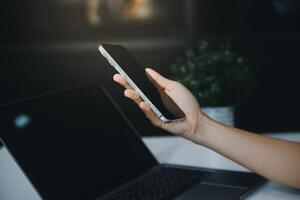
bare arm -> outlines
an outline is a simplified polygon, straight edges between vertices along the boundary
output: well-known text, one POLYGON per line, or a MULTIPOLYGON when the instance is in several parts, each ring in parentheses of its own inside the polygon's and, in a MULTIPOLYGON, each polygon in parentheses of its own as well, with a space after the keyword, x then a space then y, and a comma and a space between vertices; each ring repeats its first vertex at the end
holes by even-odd
POLYGON ((156 126, 164 129, 177 135, 179 135, 196 143, 207 147, 227 157, 257 173, 271 180, 279 182, 300 189, 300 143, 286 141, 263 136, 224 125, 213 120, 203 114, 196 99, 184 86, 177 82, 167 79, 150 69, 145 70, 164 91, 183 111, 186 117, 182 120, 166 124, 160 121, 152 111, 147 103, 141 101, 138 95, 126 82, 119 74, 115 75, 114 80, 125 87, 125 96, 133 100, 142 109, 149 120, 156 126))
POLYGON ((300 188, 300 143, 286 141, 263 136, 224 125, 210 119, 205 119, 205 123, 203 123, 203 127, 199 129, 194 140, 195 143, 201 144, 231 159, 257 173, 271 180, 293 187, 300 188))

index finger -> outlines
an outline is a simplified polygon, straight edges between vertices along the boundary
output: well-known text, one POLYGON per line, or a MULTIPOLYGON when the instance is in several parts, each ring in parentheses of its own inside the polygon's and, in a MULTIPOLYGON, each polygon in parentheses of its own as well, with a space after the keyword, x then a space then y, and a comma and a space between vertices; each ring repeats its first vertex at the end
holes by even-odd
POLYGON ((115 74, 113 77, 113 80, 121 85, 125 88, 128 89, 132 89, 132 88, 124 78, 119 74, 115 74))

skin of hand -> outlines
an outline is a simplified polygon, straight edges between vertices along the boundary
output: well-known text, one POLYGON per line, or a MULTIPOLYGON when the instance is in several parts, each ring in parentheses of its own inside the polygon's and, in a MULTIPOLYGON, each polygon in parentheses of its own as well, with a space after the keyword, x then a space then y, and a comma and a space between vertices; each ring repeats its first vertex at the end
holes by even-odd
POLYGON ((207 147, 217 152, 242 165, 254 172, 259 174, 269 179, 286 185, 300 189, 300 143, 287 141, 259 135, 222 124, 211 119, 202 112, 196 99, 189 90, 179 83, 165 78, 150 68, 146 68, 146 73, 157 84, 154 84, 160 92, 164 92, 178 105, 185 114, 185 118, 183 119, 168 123, 163 123, 152 111, 147 103, 142 101, 139 96, 130 86, 121 75, 115 74, 113 78, 116 82, 126 88, 124 95, 134 101, 140 107, 147 117, 154 125, 172 133, 183 137, 196 143, 207 147))
POLYGON ((205 117, 205 116, 201 111, 200 107, 196 99, 191 92, 187 89, 181 84, 175 81, 170 80, 165 78, 153 70, 148 67, 145 71, 153 80, 150 81, 157 83, 158 84, 154 84, 163 97, 162 91, 163 92, 168 95, 181 109, 185 113, 185 118, 168 123, 163 123, 155 114, 147 103, 142 101, 139 96, 126 81, 120 74, 115 74, 113 79, 121 85, 126 88, 124 95, 129 98, 133 100, 143 111, 148 119, 156 126, 170 132, 181 136, 185 138, 193 141, 195 136, 196 136, 196 132, 199 128, 201 123, 205 117))

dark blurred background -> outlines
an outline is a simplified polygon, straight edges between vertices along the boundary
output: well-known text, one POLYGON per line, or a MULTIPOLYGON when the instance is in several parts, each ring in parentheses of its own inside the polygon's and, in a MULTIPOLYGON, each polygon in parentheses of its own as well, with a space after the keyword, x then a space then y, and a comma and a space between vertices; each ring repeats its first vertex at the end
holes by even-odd
POLYGON ((153 127, 133 103, 123 97, 121 88, 112 81, 112 70, 104 62, 97 50, 97 46, 101 43, 117 43, 126 46, 144 66, 152 66, 166 76, 170 76, 170 67, 183 53, 186 48, 192 46, 199 40, 221 40, 228 37, 232 39, 234 50, 249 58, 251 69, 257 78, 257 86, 248 99, 236 108, 236 126, 244 129, 261 132, 300 131, 299 113, 300 109, 300 97, 299 93, 300 79, 300 2, 296 0, 166 0, 45 0, 2 0, 0 4, 0 92, 0 102, 3 103, 45 93, 59 89, 74 87, 98 82, 104 85, 142 135, 161 135, 166 133, 153 127))

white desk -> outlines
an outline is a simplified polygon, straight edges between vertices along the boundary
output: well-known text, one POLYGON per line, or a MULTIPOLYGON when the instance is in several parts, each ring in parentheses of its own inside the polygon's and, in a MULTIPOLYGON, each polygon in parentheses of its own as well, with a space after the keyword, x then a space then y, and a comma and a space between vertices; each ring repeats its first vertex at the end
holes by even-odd
MULTIPOLYGON (((245 168, 234 162, 204 147, 200 146, 181 138, 173 136, 168 136, 166 137, 149 137, 143 138, 145 143, 158 160, 160 163, 176 164, 209 168, 222 169, 240 171, 250 171, 245 168)), ((281 200, 300 200, 300 190, 289 188, 273 182, 267 182, 266 184, 259 188, 246 199, 253 200, 265 200, 272 199, 281 200)), ((291 140, 294 141, 300 141, 300 133, 288 133, 284 134, 266 134, 270 136, 291 140)))

